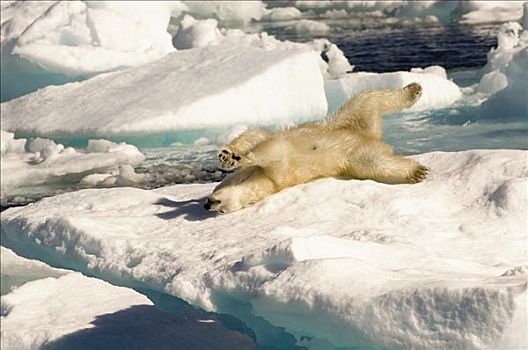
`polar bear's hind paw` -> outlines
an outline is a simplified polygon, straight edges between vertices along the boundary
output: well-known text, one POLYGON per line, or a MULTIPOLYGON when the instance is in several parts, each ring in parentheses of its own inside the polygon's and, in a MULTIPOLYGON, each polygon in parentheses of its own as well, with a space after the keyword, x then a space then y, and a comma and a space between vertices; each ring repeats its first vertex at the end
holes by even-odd
POLYGON ((429 168, 426 167, 422 165, 418 165, 411 173, 408 179, 409 183, 413 184, 421 182, 426 178, 429 173, 429 168))

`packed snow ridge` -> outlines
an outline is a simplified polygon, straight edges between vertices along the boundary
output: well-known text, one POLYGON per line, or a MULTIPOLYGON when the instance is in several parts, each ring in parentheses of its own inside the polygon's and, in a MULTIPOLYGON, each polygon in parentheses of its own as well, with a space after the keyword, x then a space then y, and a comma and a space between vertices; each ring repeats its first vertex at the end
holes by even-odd
POLYGON ((378 346, 429 349, 461 348, 472 349, 525 348, 527 269, 526 225, 528 170, 526 164, 527 150, 474 150, 454 153, 433 152, 413 157, 431 168, 431 174, 425 182, 413 185, 387 185, 369 181, 326 179, 288 189, 272 196, 255 206, 233 214, 216 216, 202 209, 203 201, 215 185, 179 185, 151 191, 128 188, 84 190, 48 198, 22 208, 12 208, 2 213, 2 243, 22 255, 28 255, 66 267, 75 267, 104 279, 116 280, 126 285, 146 284, 153 289, 179 297, 207 310, 235 313, 240 303, 251 304, 251 313, 287 330, 305 345, 322 338, 336 346, 378 346))

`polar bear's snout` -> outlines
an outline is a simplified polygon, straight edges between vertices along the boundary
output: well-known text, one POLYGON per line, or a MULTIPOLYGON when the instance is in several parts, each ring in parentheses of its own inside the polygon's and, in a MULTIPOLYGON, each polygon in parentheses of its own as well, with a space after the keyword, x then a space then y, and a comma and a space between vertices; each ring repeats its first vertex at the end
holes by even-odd
POLYGON ((207 210, 214 210, 214 207, 220 204, 221 202, 220 200, 210 199, 212 198, 207 198, 205 204, 204 203, 204 208, 207 210))

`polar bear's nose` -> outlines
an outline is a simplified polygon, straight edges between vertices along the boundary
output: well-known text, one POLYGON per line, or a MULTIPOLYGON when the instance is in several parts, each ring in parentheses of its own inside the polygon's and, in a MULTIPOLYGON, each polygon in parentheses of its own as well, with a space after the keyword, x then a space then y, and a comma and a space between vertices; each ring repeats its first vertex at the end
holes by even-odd
POLYGON ((206 210, 210 210, 212 206, 212 205, 216 204, 220 204, 222 202, 219 200, 212 200, 209 198, 207 198, 205 205, 204 203, 204 207, 206 210))

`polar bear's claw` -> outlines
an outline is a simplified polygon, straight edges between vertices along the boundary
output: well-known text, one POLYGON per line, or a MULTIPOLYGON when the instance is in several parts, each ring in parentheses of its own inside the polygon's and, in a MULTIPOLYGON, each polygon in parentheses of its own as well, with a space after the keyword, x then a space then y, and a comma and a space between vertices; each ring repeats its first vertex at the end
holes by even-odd
POLYGON ((429 173, 429 168, 426 167, 422 165, 418 165, 413 171, 410 175, 409 179, 409 183, 413 184, 416 183, 422 182, 426 178, 429 173))
POLYGON ((237 167, 238 163, 241 159, 241 157, 230 150, 226 148, 224 148, 218 153, 218 157, 221 164, 223 168, 228 169, 233 169, 237 167))

